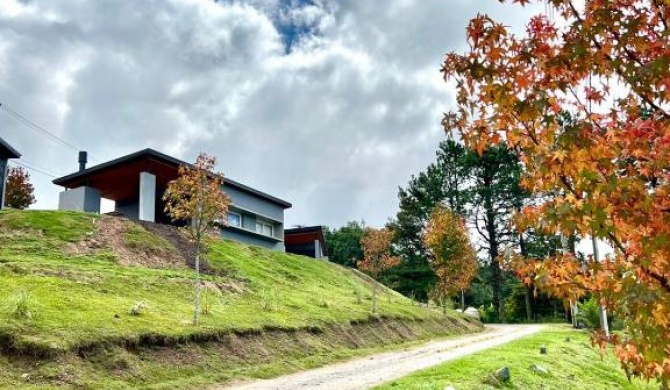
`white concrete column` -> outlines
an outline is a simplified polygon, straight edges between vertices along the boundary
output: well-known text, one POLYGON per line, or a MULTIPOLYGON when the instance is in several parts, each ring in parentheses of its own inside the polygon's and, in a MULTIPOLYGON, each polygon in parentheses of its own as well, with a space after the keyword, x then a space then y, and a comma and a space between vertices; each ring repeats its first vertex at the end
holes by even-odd
POLYGON ((140 174, 139 213, 139 220, 155 222, 156 185, 156 176, 147 172, 141 172, 140 174))
POLYGON ((322 258, 323 256, 322 250, 319 239, 315 240, 315 258, 318 259, 322 258))

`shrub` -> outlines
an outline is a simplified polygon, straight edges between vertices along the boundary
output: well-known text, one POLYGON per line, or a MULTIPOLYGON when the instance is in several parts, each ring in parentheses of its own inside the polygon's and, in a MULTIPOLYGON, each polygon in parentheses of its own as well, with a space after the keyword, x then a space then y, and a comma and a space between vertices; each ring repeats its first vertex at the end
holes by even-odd
POLYGON ((597 300, 593 297, 592 297, 582 303, 578 303, 578 311, 577 318, 578 322, 582 322, 587 328, 594 329, 600 328, 600 319, 599 304, 597 300))

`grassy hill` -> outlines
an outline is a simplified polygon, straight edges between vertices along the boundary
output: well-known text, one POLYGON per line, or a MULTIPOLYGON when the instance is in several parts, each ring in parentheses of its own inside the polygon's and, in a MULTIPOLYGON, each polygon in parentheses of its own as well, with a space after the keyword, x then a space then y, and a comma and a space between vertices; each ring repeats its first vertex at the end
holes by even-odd
POLYGON ((413 304, 410 300, 386 288, 380 296, 379 316, 370 316, 370 280, 352 270, 325 262, 216 239, 208 243, 204 280, 206 287, 203 299, 206 311, 199 326, 192 326, 193 275, 186 252, 168 235, 158 235, 133 222, 119 218, 72 212, 38 211, 0 211, 0 386, 104 388, 144 387, 149 388, 180 388, 247 376, 267 376, 320 364, 397 343, 478 330, 480 325, 454 314, 445 315, 413 304))

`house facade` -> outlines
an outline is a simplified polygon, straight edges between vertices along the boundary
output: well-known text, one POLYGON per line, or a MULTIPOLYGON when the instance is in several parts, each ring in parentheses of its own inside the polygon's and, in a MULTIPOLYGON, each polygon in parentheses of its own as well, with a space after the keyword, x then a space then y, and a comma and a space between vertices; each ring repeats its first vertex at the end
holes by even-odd
POLYGON ((0 210, 4 209, 5 200, 6 184, 8 165, 8 160, 11 159, 20 158, 21 154, 17 151, 4 140, 0 137, 0 210))
MULTIPOLYGON (((101 198, 113 200, 115 204, 115 213, 121 214, 127 218, 167 224, 173 223, 170 217, 165 214, 162 196, 169 182, 177 178, 179 166, 190 164, 152 149, 145 149, 89 168, 86 167, 87 159, 85 152, 81 152, 79 158, 80 168, 78 172, 56 179, 52 182, 66 189, 59 194, 59 209, 100 213, 101 198)), ((226 178, 222 189, 231 199, 226 225, 221 230, 221 235, 225 238, 284 252, 284 211, 292 205, 288 202, 230 179, 226 178)))

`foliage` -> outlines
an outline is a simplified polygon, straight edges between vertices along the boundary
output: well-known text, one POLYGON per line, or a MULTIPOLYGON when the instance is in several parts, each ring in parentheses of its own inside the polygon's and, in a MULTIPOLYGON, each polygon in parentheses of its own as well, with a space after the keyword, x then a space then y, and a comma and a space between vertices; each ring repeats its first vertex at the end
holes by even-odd
POLYGON ((217 222, 225 224, 227 212, 230 200, 223 190, 223 174, 213 172, 217 159, 200 152, 194 165, 190 166, 183 165, 179 167, 179 177, 169 183, 163 197, 165 204, 165 211, 176 221, 188 221, 185 229, 196 244, 195 265, 196 278, 195 285, 195 294, 193 324, 197 325, 199 321, 200 307, 200 291, 201 287, 200 272, 200 254, 203 235, 217 222))
POLYGON ((360 242, 365 233, 365 224, 362 222, 352 221, 337 229, 326 229, 326 240, 328 248, 328 253, 329 261, 349 267, 355 267, 357 260, 363 258, 363 253, 360 242))
POLYGON ((427 252, 423 240, 423 231, 434 208, 439 204, 444 202, 452 209, 461 213, 465 206, 464 188, 467 182, 462 162, 465 149, 462 145, 452 140, 442 141, 436 153, 436 161, 428 166, 426 170, 411 178, 407 186, 398 190, 399 210, 395 219, 389 225, 396 233, 394 240, 394 248, 403 261, 400 265, 385 273, 382 278, 386 283, 402 293, 422 301, 427 301, 427 292, 432 289, 436 282, 434 273, 430 267, 427 252))
POLYGON ((587 327, 591 329, 600 329, 600 306, 597 300, 593 298, 589 299, 577 304, 579 310, 577 316, 577 320, 583 323, 587 327))
MULTIPOLYGON (((518 152, 524 167, 524 187, 543 198, 524 209, 519 221, 521 227, 532 226, 545 233, 586 236, 592 235, 609 243, 615 250, 614 255, 599 264, 589 260, 585 267, 571 254, 554 256, 550 261, 534 262, 521 269, 522 273, 530 272, 536 284, 555 295, 573 301, 589 292, 596 294, 599 301, 625 321, 628 338, 612 337, 619 357, 628 375, 659 378, 666 389, 670 383, 670 264, 670 154, 666 153, 670 144, 669 80, 667 26, 670 21, 670 7, 667 3, 649 0, 619 1, 588 0, 579 6, 568 0, 549 0, 563 20, 556 24, 543 15, 530 19, 524 36, 515 36, 502 24, 485 15, 477 15, 466 28, 470 50, 463 55, 449 53, 441 71, 457 85, 458 110, 445 116, 445 127, 458 129, 467 144, 481 153, 490 145, 505 139, 508 146, 518 152), (567 113, 573 118, 567 124, 564 119, 567 113)), ((607 340, 597 337, 602 346, 607 340)))
POLYGON ((472 246, 463 220, 444 206, 437 206, 433 211, 425 231, 424 239, 425 245, 430 251, 431 257, 430 264, 437 277, 438 281, 435 287, 436 292, 444 308, 448 299, 469 286, 477 271, 477 264, 476 253, 472 246))
POLYGON ((380 273, 397 265, 400 263, 400 259, 391 255, 390 247, 394 232, 387 228, 376 229, 374 228, 367 228, 364 236, 361 240, 361 245, 363 249, 363 257, 358 263, 358 268, 367 273, 376 281, 371 282, 372 288, 372 314, 377 312, 377 281, 380 273))
POLYGON ((35 202, 34 191, 34 187, 30 182, 30 176, 28 172, 21 167, 8 167, 7 172, 5 194, 4 204, 10 208, 21 209, 26 209, 35 202))

